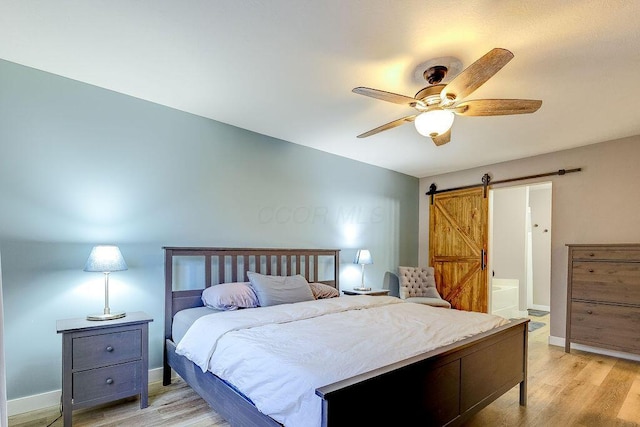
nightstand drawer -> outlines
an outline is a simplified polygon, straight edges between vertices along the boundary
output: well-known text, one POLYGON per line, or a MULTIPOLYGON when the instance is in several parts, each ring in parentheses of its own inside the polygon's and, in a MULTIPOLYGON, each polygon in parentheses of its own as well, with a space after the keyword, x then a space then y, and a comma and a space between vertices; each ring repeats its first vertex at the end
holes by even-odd
POLYGON ((136 394, 140 393, 139 387, 141 372, 141 362, 137 361, 80 372, 73 373, 73 401, 74 405, 84 402, 100 399, 111 400, 119 395, 123 396, 136 394))
POLYGON ((139 328, 134 330, 110 333, 74 338, 73 341, 73 371, 95 368, 137 359, 140 359, 142 354, 142 340, 141 331, 139 328))

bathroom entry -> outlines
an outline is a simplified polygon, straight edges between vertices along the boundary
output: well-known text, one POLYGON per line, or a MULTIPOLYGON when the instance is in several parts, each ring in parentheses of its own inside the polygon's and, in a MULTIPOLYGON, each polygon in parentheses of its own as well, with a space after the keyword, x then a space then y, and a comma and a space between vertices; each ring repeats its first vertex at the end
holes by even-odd
POLYGON ((551 223, 551 196, 552 186, 550 182, 532 185, 493 189, 489 193, 489 290, 490 312, 507 318, 528 317, 528 310, 549 311, 550 303, 551 223))

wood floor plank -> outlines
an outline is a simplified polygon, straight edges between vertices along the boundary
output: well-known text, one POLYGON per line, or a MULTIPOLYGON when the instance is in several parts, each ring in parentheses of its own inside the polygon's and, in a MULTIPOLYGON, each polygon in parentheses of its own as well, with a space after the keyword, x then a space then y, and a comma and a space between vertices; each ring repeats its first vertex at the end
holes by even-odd
POLYGON ((620 424, 626 420, 618 420, 617 416, 630 390, 632 385, 638 374, 638 364, 630 361, 619 360, 614 365, 610 372, 605 379, 595 396, 590 399, 587 409, 583 411, 578 421, 583 424, 589 426, 595 426, 610 425, 614 422, 620 424))
POLYGON ((636 377, 624 401, 620 410, 617 415, 619 419, 631 422, 636 421, 640 418, 640 378, 636 377))
POLYGON ((545 409, 532 417, 533 425, 566 426, 576 425, 583 411, 587 410, 587 403, 588 399, 597 393, 597 387, 590 384, 584 381, 573 380, 560 390, 562 391, 553 397, 553 404, 546 405, 545 409))
POLYGON ((606 357, 590 360, 585 368, 576 378, 578 380, 583 380, 597 386, 601 385, 615 364, 617 359, 606 357))

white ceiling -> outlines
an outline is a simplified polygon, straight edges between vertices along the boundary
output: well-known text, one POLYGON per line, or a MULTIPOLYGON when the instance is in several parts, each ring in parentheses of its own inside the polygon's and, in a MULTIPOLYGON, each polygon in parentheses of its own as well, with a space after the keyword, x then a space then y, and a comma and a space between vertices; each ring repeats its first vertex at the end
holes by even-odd
POLYGON ((154 0, 76 1, 25 0, 0 2, 0 58, 99 86, 281 139, 419 177, 474 167, 639 134, 640 124, 640 0, 441 1, 425 0, 154 0), (542 108, 534 114, 496 117, 456 117, 450 144, 439 147, 417 133, 411 123, 361 140, 357 134, 412 113, 414 109, 351 93, 355 86, 365 86, 411 96, 427 84, 422 78, 420 64, 437 57, 452 56, 461 59, 463 69, 496 46, 512 50, 516 57, 467 99, 492 98, 542 99, 542 108))

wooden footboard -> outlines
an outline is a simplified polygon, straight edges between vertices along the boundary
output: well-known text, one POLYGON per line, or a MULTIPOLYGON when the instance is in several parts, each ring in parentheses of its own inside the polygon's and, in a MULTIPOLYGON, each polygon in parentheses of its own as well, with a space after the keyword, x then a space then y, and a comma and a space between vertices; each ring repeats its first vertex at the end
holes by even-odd
POLYGON ((528 319, 522 319, 499 328, 413 358, 317 389, 315 393, 323 399, 323 416, 322 425, 331 427, 347 425, 347 420, 357 419, 359 424, 382 425, 407 425, 452 426, 461 424, 483 408, 516 385, 520 385, 520 405, 526 406, 528 319))

